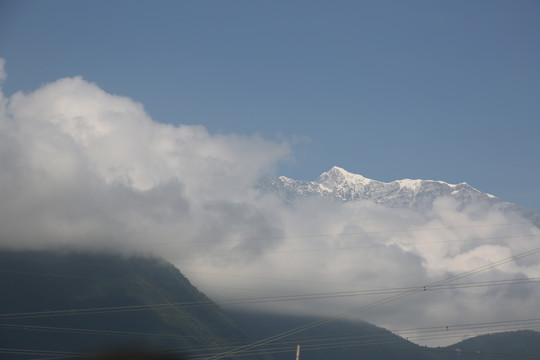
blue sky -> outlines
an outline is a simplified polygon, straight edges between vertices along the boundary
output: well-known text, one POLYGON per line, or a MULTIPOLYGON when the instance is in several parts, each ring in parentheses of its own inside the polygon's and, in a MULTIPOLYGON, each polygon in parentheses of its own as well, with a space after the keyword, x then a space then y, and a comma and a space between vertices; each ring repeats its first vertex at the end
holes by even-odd
POLYGON ((335 165, 380 181, 408 178, 436 179, 456 183, 464 181, 480 190, 521 205, 540 209, 540 141, 540 1, 179 1, 0 1, 0 56, 6 60, 5 95, 21 90, 28 92, 57 79, 79 75, 108 92, 129 97, 141 103, 155 121, 174 124, 202 124, 212 133, 260 134, 267 139, 283 139, 292 142, 294 162, 283 163, 276 173, 299 179, 312 179, 335 165))

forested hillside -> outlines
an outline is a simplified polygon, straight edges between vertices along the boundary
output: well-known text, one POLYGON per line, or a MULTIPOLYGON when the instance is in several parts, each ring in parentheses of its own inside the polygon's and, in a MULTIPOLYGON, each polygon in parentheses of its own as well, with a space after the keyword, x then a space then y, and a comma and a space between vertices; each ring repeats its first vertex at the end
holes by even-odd
MULTIPOLYGON (((172 356, 188 355, 191 359, 204 359, 311 324, 316 324, 325 318, 230 310, 223 311, 215 303, 199 291, 171 264, 159 259, 143 257, 125 257, 118 255, 74 252, 2 251, 0 255, 0 279, 3 289, 0 299, 0 358, 17 360, 83 358, 97 351, 112 349, 148 349, 172 356)), ((251 348, 218 358, 285 360, 295 357, 297 343, 301 345, 301 359, 321 360, 326 359, 417 360, 440 360, 490 358, 523 359, 540 357, 540 333, 532 331, 509 332, 475 337, 451 346, 442 348, 430 348, 417 345, 386 330, 365 322, 336 320, 314 326, 251 348)))
POLYGON ((0 299, 0 350, 2 359, 27 359, 42 356, 57 356, 75 355, 109 347, 165 349, 171 354, 187 353, 193 357, 204 356, 247 341, 246 336, 211 300, 197 290, 173 265, 154 258, 130 257, 102 254, 27 252, 0 252, 0 279, 3 289, 0 299))

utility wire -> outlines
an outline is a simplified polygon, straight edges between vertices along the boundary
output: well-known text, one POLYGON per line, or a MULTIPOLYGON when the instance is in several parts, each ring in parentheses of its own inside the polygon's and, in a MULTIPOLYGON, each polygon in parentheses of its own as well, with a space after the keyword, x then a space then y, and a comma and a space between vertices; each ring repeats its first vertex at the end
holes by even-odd
POLYGON ((519 222, 517 223, 507 223, 491 224, 473 225, 457 226, 443 227, 423 228, 401 229, 391 230, 369 231, 353 232, 331 233, 306 234, 300 235, 277 236, 267 237, 254 237, 229 240, 202 240, 176 241, 150 242, 145 242, 133 243, 138 245, 142 245, 146 244, 150 245, 163 244, 178 244, 201 243, 211 243, 234 242, 242 242, 268 240, 284 240, 293 239, 314 238, 344 236, 349 236, 385 234, 413 232, 435 231, 446 230, 454 230, 474 228, 482 228, 489 227, 506 226, 529 225, 534 225, 534 222, 519 222))
POLYGON ((426 290, 431 287, 448 283, 462 278, 467 277, 494 267, 529 256, 533 255, 540 252, 540 248, 536 248, 480 267, 473 269, 430 284, 425 285, 421 290, 409 290, 372 303, 343 313, 330 318, 309 323, 269 337, 265 339, 257 341, 251 344, 239 347, 237 349, 221 353, 209 357, 205 360, 215 360, 241 352, 252 349, 289 336, 339 319, 345 318, 363 311, 389 303, 408 296, 419 291, 426 290))
MULTIPOLYGON (((352 347, 361 347, 365 350, 376 350, 397 351, 401 349, 390 348, 370 349, 373 345, 380 345, 403 344, 403 339, 391 334, 386 333, 384 334, 371 334, 367 335, 321 338, 302 338, 296 339, 285 342, 276 342, 268 345, 271 347, 263 347, 244 352, 239 356, 257 355, 289 352, 297 343, 302 341, 304 351, 311 351, 323 349, 338 349, 352 347)), ((209 352, 218 350, 225 351, 233 348, 229 346, 213 347, 201 346, 182 348, 180 352, 188 352, 193 355, 202 357, 209 356, 209 352)), ((494 322, 471 324, 460 324, 452 325, 452 327, 459 327, 463 329, 469 329, 480 325, 484 327, 493 325, 506 324, 516 324, 523 323, 540 322, 540 319, 530 319, 526 320, 518 320, 494 322)), ((446 334, 442 335, 417 336, 407 339, 412 341, 419 340, 425 340, 445 338, 446 339, 454 337, 458 338, 463 336, 466 332, 452 333, 448 334, 449 330, 445 330, 446 334)), ((428 327, 430 328, 405 329, 409 331, 431 331, 435 330, 441 332, 441 327, 428 327)), ((32 353, 39 350, 19 349, 9 349, 11 353, 32 353)), ((440 349, 407 349, 410 351, 440 351, 440 349)), ((526 356, 532 356, 535 354, 513 354, 519 357, 526 356)), ((176 350, 168 348, 167 353, 174 353, 176 350)), ((500 355, 508 356, 512 354, 504 354, 496 353, 500 355)), ((42 359, 54 359, 48 357, 42 359)), ((55 352, 59 354, 62 352, 55 352)))
POLYGON ((540 237, 536 234, 526 234, 524 235, 514 235, 498 237, 485 238, 465 239, 443 240, 419 242, 415 242, 401 243, 397 242, 391 243, 384 243, 364 245, 320 248, 291 249, 289 250, 261 251, 256 248, 251 249, 249 248, 244 248, 241 252, 235 251, 227 253, 219 253, 215 254, 194 256, 192 255, 179 257, 176 259, 211 258, 230 257, 234 257, 242 255, 255 253, 258 255, 279 255, 293 253, 324 252, 334 251, 353 250, 370 248, 383 247, 390 245, 408 246, 411 245, 423 245, 445 243, 463 242, 470 241, 482 241, 506 239, 524 237, 540 237))
MULTIPOLYGON (((411 341, 437 339, 453 337, 461 337, 464 335, 469 334, 471 330, 508 331, 524 325, 530 330, 540 327, 540 319, 531 319, 527 320, 518 320, 495 322, 468 324, 459 324, 448 326, 441 326, 425 328, 409 329, 393 331, 403 338, 408 334, 414 335, 406 338, 411 341)), ((275 349, 277 346, 289 348, 302 341, 303 347, 316 345, 325 346, 341 343, 367 344, 395 342, 398 335, 393 335, 389 333, 383 333, 381 334, 373 334, 349 336, 342 336, 301 338, 291 339, 287 341, 280 341, 269 344, 270 348, 264 348, 259 351, 265 352, 269 349, 275 349)), ((210 337, 196 337, 182 336, 174 334, 152 333, 143 333, 120 331, 56 327, 9 324, 0 324, 0 326, 11 328, 29 330, 56 331, 73 333, 77 332, 95 334, 130 336, 144 336, 174 338, 205 339, 210 337)), ((205 345, 201 345, 196 347, 182 348, 182 351, 186 351, 192 353, 203 349, 208 351, 215 350, 220 350, 224 351, 233 348, 232 346, 225 346, 209 348, 205 345)), ((224 339, 230 341, 241 340, 239 339, 224 339)))
POLYGON ((474 288, 507 285, 519 285, 540 282, 540 277, 536 278, 527 278, 496 280, 479 282, 443 284, 424 286, 373 289, 338 292, 313 293, 239 299, 217 302, 210 300, 205 301, 183 302, 165 303, 110 307, 103 307, 76 309, 18 313, 8 313, 0 314, 0 320, 6 320, 63 316, 86 315, 150 310, 164 308, 186 308, 217 305, 221 306, 240 305, 260 303, 292 301, 320 299, 344 297, 370 296, 390 294, 399 294, 406 292, 445 290, 451 290, 465 288, 474 288))

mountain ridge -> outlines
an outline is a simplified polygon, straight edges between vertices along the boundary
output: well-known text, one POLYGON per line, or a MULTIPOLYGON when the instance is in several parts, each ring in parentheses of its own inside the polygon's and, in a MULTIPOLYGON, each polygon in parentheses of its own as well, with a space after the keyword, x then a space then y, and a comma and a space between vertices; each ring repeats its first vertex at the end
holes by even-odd
POLYGON ((415 206, 422 207, 428 203, 419 199, 423 194, 430 192, 439 196, 443 195, 450 196, 463 200, 470 201, 480 198, 487 201, 498 200, 494 195, 483 193, 464 182, 457 184, 452 184, 438 180, 407 179, 395 180, 387 183, 367 178, 362 175, 350 173, 342 168, 335 166, 328 171, 321 174, 317 179, 312 181, 296 180, 283 176, 273 179, 267 178, 258 186, 265 191, 275 191, 291 200, 313 196, 321 196, 343 201, 362 200, 370 200, 381 204, 401 207, 411 203, 415 206))
POLYGON ((477 202, 482 202, 490 206, 497 206, 501 211, 517 213, 527 219, 531 220, 536 226, 540 227, 540 211, 501 200, 494 195, 480 191, 465 182, 454 184, 439 180, 405 179, 384 182, 368 178, 362 175, 351 173, 335 165, 329 170, 321 174, 317 179, 309 181, 303 180, 296 180, 283 176, 272 178, 268 177, 260 181, 256 186, 261 192, 275 194, 286 202, 293 203, 305 198, 319 197, 342 202, 357 201, 370 201, 376 204, 393 208, 409 208, 421 211, 430 210, 435 200, 442 197, 450 198, 456 201, 462 206, 477 202))

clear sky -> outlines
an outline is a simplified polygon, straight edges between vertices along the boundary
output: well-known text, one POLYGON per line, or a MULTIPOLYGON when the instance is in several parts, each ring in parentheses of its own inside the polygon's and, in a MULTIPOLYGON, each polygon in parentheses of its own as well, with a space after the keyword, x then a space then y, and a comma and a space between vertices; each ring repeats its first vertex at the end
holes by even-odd
POLYGON ((383 1, 4 1, 0 1, 0 57, 6 59, 4 92, 7 97, 20 90, 30 92, 60 78, 80 75, 109 93, 127 96, 143 104, 150 116, 159 123, 204 125, 211 133, 261 134, 265 139, 291 141, 293 162, 283 162, 275 173, 299 179, 312 179, 335 165, 376 180, 389 181, 406 177, 462 182, 511 202, 540 210, 540 2, 527 0, 383 1))

